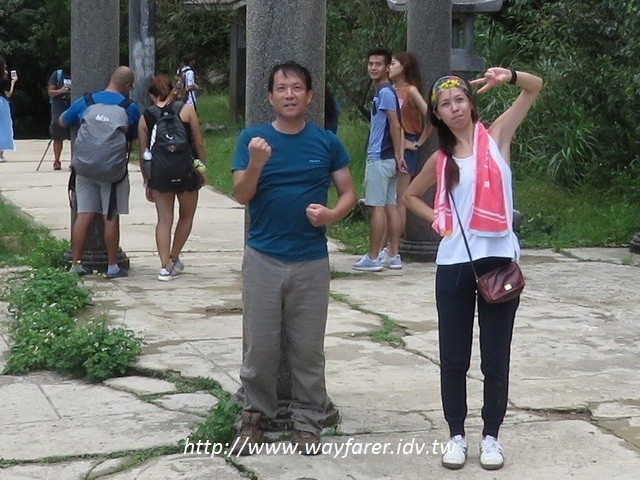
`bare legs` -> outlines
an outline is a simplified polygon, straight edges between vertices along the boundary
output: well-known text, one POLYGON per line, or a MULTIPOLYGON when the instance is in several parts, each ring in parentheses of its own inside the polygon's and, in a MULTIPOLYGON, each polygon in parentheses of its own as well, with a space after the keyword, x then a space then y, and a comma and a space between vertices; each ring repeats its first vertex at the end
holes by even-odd
POLYGON ((170 268, 171 264, 171 259, 178 259, 181 252, 190 234, 197 205, 198 197, 198 191, 188 191, 176 194, 172 193, 163 193, 155 192, 154 196, 158 220, 156 227, 156 242, 159 256, 164 267, 170 268), (177 197, 179 205, 179 216, 173 238, 173 245, 171 242, 171 232, 173 224, 175 200, 177 197))

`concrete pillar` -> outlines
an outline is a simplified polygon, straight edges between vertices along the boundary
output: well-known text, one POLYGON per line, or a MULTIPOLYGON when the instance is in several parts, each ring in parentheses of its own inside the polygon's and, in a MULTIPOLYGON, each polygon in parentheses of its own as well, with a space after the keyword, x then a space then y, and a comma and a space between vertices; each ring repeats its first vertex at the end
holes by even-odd
MULTIPOLYGON (((408 2, 407 28, 407 49, 415 54, 419 60, 423 82, 423 91, 427 96, 431 85, 437 78, 450 72, 452 3, 450 0, 425 0, 408 2)), ((430 262, 435 260, 440 237, 434 232, 426 221, 408 211, 404 236, 401 242, 400 249, 402 256, 415 261, 430 262)), ((421 168, 428 157, 437 147, 437 138, 435 131, 428 143, 421 148, 419 168, 421 168)), ((429 205, 433 205, 434 187, 425 193, 424 199, 429 205)))
POLYGON ((326 0, 247 0, 247 46, 246 111, 246 125, 270 121, 274 118, 273 112, 267 97, 267 80, 272 65, 289 60, 294 60, 308 68, 312 74, 315 96, 308 115, 308 120, 321 126, 324 122, 324 105, 326 26, 326 0))
MULTIPOLYGON (((111 74, 119 64, 119 0, 102 0, 94 3, 82 0, 73 0, 71 11, 71 60, 73 84, 72 89, 72 101, 85 93, 104 89, 108 85, 111 74)), ((86 268, 93 270, 106 271, 107 263, 106 246, 104 242, 104 223, 101 215, 96 215, 88 231, 82 260, 86 268)), ((129 269, 129 260, 121 250, 117 261, 121 268, 129 269)), ((71 227, 75 221, 76 216, 75 201, 75 192, 72 196, 71 227)), ((75 139, 75 132, 72 132, 72 139, 75 139)))
POLYGON ((229 92, 229 108, 231 120, 235 122, 241 117, 245 116, 246 102, 245 95, 246 73, 246 7, 240 7, 235 12, 235 21, 231 27, 230 40, 230 57, 229 92))
POLYGON ((142 110, 151 104, 147 92, 149 83, 155 72, 155 24, 156 0, 129 0, 129 65, 134 74, 134 87, 130 95, 142 110))
MULTIPOLYGON (((246 79, 246 125, 269 122, 275 117, 267 95, 267 84, 270 71, 275 64, 290 60, 296 61, 310 70, 315 94, 307 116, 308 120, 320 126, 324 124, 325 49, 326 43, 326 0, 247 0, 246 35, 246 54, 247 58, 246 79)), ((290 367, 286 359, 282 356, 278 377, 277 391, 281 411, 286 411, 291 399, 291 388, 290 367)), ((339 413, 330 401, 326 406, 324 426, 328 427, 336 424, 339 419, 339 413)), ((248 213, 244 219, 248 221, 248 213)))

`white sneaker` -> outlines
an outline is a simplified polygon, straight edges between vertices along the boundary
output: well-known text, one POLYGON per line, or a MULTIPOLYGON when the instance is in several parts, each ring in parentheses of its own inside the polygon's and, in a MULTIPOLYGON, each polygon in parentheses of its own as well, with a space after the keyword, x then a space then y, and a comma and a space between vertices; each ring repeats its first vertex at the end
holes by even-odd
POLYGON ((158 277, 157 277, 159 281, 170 281, 175 279, 176 278, 178 274, 172 267, 171 271, 164 267, 162 267, 159 272, 158 277))
POLYGON ((383 266, 379 259, 372 260, 367 253, 362 257, 359 261, 352 265, 352 268, 356 270, 363 271, 375 272, 379 272, 383 270, 383 266))
POLYGON ((447 442, 441 461, 443 466, 446 468, 455 470, 460 469, 465 465, 467 455, 468 445, 466 439, 460 435, 456 435, 447 442))
POLYGON ((395 256, 391 256, 387 253, 381 261, 382 265, 387 268, 392 269, 402 269, 403 265, 402 260, 400 254, 396 254, 395 256))
POLYGON ((488 470, 496 470, 502 468, 504 464, 503 448, 497 438, 487 435, 481 441, 479 445, 480 457, 480 463, 482 468, 488 470))
POLYGON ((183 263, 178 259, 172 260, 174 259, 171 260, 172 264, 172 269, 178 274, 179 274, 183 272, 185 267, 183 263))
POLYGON ((378 259, 379 261, 384 264, 386 257, 387 259, 388 253, 388 249, 389 248, 385 247, 379 252, 378 259))

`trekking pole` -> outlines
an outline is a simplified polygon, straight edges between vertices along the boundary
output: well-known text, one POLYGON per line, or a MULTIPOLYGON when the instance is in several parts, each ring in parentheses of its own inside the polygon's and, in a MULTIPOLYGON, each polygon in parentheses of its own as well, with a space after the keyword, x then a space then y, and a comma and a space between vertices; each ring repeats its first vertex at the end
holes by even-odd
POLYGON ((39 167, 40 168, 47 153, 50 147, 53 140, 53 138, 51 138, 48 143, 46 148, 38 165, 36 169, 36 171, 39 171, 39 167))

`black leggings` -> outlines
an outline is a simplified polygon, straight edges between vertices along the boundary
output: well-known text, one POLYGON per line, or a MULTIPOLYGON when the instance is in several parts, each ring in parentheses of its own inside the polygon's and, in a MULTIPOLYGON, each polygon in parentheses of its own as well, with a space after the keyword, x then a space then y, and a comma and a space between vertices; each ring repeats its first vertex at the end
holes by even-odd
MULTIPOLYGON (((464 424, 467 413, 466 375, 469 368, 471 355, 475 307, 477 301, 480 335, 481 370, 484 376, 484 399, 482 413, 484 425, 482 434, 497 437, 506 411, 508 395, 510 351, 515 314, 519 304, 519 297, 501 304, 488 304, 480 295, 476 295, 476 284, 470 263, 450 265, 437 266, 436 283, 436 298, 438 311, 441 387, 441 393, 445 418, 449 426, 451 436, 465 435, 464 424)), ((479 275, 512 261, 506 258, 490 257, 474 262, 479 275)))

